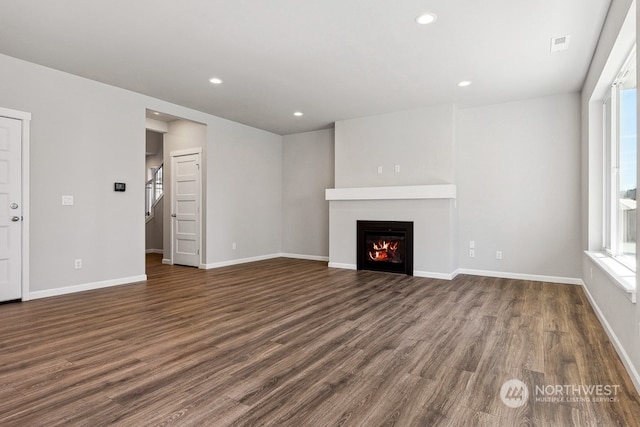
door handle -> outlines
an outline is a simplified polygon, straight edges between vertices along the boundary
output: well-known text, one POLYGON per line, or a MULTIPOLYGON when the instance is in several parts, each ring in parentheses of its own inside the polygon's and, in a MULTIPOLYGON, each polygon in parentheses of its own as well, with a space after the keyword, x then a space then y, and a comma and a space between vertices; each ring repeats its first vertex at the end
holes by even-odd
POLYGON ((176 216, 175 212, 174 214, 171 214, 171 217, 175 218, 176 216))
POLYGON ((11 221, 16 222, 17 222, 21 220, 21 217, 17 216, 13 216, 11 219, 11 221))

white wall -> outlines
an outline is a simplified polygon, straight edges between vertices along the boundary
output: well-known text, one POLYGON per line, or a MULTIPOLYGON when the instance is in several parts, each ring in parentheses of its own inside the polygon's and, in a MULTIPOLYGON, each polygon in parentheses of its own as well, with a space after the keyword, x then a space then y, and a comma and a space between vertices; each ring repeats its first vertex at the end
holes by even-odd
POLYGON ((170 103, 5 56, 0 54, 0 103, 3 107, 32 113, 30 177, 31 181, 30 256, 31 295, 24 298, 40 297, 145 279, 145 224, 144 217, 145 113, 147 108, 206 125, 206 156, 209 168, 206 175, 207 263, 212 264, 222 260, 279 253, 281 245, 281 209, 282 137, 170 103), (61 206, 61 195, 74 195, 75 206, 61 206), (113 192, 115 181, 128 183, 125 193, 113 192), (238 252, 231 251, 229 241, 238 238, 238 252), (82 257, 83 269, 75 270, 73 261, 82 257))
MULTIPOLYGON (((164 162, 163 153, 163 134, 158 132, 152 131, 147 129, 146 132, 145 142, 146 148, 146 173, 148 174, 150 168, 157 168, 164 162)), ((146 180, 151 179, 151 176, 147 175, 146 180)))
POLYGON ((281 136, 231 122, 221 120, 214 126, 208 125, 208 136, 209 142, 207 156, 208 179, 207 220, 207 262, 210 267, 221 265, 238 260, 254 259, 280 253, 282 244, 282 140, 281 136), (231 248, 235 241, 236 249, 231 248))
POLYGON ((458 111, 458 166, 459 264, 462 269, 547 276, 577 280, 581 276, 580 223, 580 147, 579 130, 580 110, 578 94, 567 94, 509 103, 462 109, 458 111), (469 258, 469 240, 475 241, 475 258, 469 258), (503 260, 496 260, 496 251, 503 251, 503 260))
MULTIPOLYGON (((629 0, 622 0, 612 3, 593 59, 586 79, 581 98, 582 118, 581 158, 582 162, 582 249, 595 251, 602 249, 602 142, 600 106, 601 87, 613 79, 630 46, 639 37, 636 25, 638 11, 632 8, 636 5, 629 0)), ((615 285, 611 277, 587 256, 582 256, 582 277, 588 296, 628 371, 640 394, 640 310, 637 303, 632 303, 628 295, 615 285)))
POLYGON ((157 203, 153 210, 153 214, 152 218, 145 221, 145 249, 147 253, 164 253, 163 249, 164 247, 164 211, 163 200, 157 203))
POLYGON ((581 275, 580 198, 580 107, 578 94, 563 94, 544 98, 455 110, 447 105, 351 120, 336 123, 336 187, 400 185, 413 185, 448 182, 457 184, 457 206, 447 201, 330 202, 330 263, 349 265, 355 263, 355 219, 390 219, 415 221, 417 231, 422 230, 416 241, 415 270, 445 276, 459 270, 465 273, 523 277, 578 283, 581 275), (469 258, 469 240, 475 240, 475 258, 469 258), (400 174, 393 173, 394 164, 400 164, 400 174), (504 259, 496 260, 496 251, 501 251, 504 259), (377 165, 383 165, 383 174, 377 174, 377 165))
POLYGON ((323 130, 283 136, 283 177, 282 248, 282 252, 293 255, 329 258, 329 202, 325 200, 325 189, 334 187, 334 129, 323 130))
POLYGON ((455 178, 454 167, 454 117, 452 105, 440 105, 432 107, 395 113, 335 122, 335 188, 415 185, 447 183, 453 183, 455 178), (400 165, 400 173, 394 173, 394 165, 400 165), (377 166, 383 166, 383 174, 377 174, 377 166))
POLYGON ((30 165, 30 200, 31 204, 30 237, 31 291, 46 295, 44 291, 100 281, 144 278, 144 189, 145 141, 144 110, 135 94, 0 55, 0 103, 5 107, 32 113, 30 165), (61 206, 61 195, 74 195, 75 206, 61 206), (126 192, 113 192, 113 185, 115 181, 128 183, 126 192), (83 269, 74 270, 74 259, 82 259, 83 269))

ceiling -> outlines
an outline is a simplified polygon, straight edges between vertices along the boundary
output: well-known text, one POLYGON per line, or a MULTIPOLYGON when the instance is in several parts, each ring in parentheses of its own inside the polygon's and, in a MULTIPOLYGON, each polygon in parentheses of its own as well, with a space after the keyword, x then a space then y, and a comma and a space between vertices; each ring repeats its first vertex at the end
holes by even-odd
POLYGON ((468 106, 495 103, 580 90, 611 0, 249 0, 2 0, 0 18, 0 53, 110 84, 282 135, 331 127, 335 121, 446 103, 468 106), (551 37, 570 35, 568 50, 550 53, 551 37), (415 18, 425 12, 434 12, 438 19, 430 25, 417 25, 415 18), (208 82, 212 76, 224 80, 219 86, 208 82), (461 80, 473 81, 469 87, 457 87, 461 80), (293 115, 296 110, 305 113, 300 118, 293 115))

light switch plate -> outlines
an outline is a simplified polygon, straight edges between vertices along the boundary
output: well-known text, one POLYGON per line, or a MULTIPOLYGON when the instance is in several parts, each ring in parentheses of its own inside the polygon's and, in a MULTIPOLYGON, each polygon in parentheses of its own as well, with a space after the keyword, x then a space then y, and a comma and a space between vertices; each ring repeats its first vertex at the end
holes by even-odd
POLYGON ((74 205, 74 200, 73 196, 69 195, 63 195, 62 198, 62 205, 65 206, 70 206, 74 205))

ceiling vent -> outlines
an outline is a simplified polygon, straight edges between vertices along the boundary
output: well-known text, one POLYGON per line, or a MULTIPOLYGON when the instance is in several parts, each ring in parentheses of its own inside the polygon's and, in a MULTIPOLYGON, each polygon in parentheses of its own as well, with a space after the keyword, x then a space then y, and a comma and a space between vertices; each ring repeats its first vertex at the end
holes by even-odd
POLYGON ((568 35, 564 35, 566 36, 563 36, 551 38, 550 51, 553 52, 557 52, 567 50, 569 46, 570 36, 568 35))

